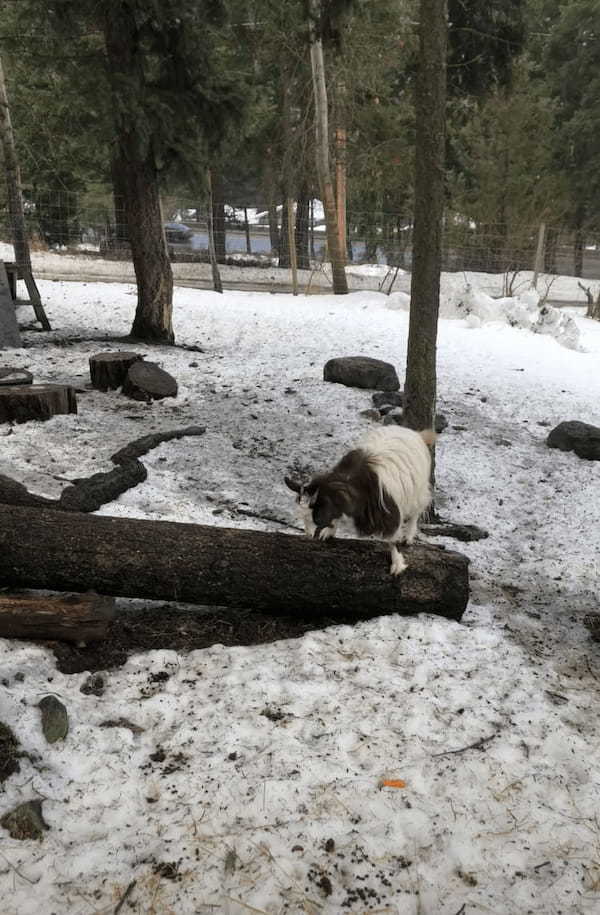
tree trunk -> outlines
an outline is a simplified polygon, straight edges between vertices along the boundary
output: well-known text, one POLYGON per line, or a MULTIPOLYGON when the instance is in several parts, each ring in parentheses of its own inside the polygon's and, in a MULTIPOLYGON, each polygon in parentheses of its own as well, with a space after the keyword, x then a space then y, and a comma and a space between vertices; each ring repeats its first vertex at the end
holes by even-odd
POLYGON ((172 304, 173 280, 162 220, 158 176, 151 140, 144 141, 134 122, 121 114, 120 95, 125 84, 141 95, 145 89, 141 47, 135 17, 127 4, 111 4, 104 18, 104 34, 109 70, 112 80, 113 106, 115 111, 116 141, 115 166, 120 173, 132 258, 137 281, 138 299, 136 313, 131 332, 133 337, 151 343, 173 344, 174 340, 172 324, 172 304))
POLYGON ((557 227, 553 226, 549 226, 547 230, 546 243, 544 254, 544 272, 552 274, 556 273, 556 257, 559 233, 557 227))
POLYGON ((583 207, 579 206, 576 211, 575 218, 574 254, 574 275, 577 277, 582 277, 583 273, 584 231, 583 233, 584 211, 583 207))
POLYGON ((207 229, 209 253, 213 284, 213 290, 219 294, 223 294, 223 287, 218 264, 218 260, 216 252, 214 228, 214 214, 212 190, 212 174, 209 167, 206 171, 206 175, 208 194, 207 221, 207 229))
POLYGON ((244 227, 246 243, 246 253, 250 255, 252 254, 251 236, 250 229, 250 224, 249 224, 247 207, 244 207, 244 227))
POLYGON ((340 249, 346 264, 348 258, 346 245, 347 233, 346 208, 347 202, 347 159, 346 152, 347 138, 345 100, 346 93, 344 83, 339 80, 336 87, 335 112, 336 116, 335 139, 336 196, 336 203, 340 249))
POLYGON ((6 88, 3 66, 0 57, 0 142, 2 146, 6 179, 8 204, 13 240, 15 259, 20 272, 25 281, 32 306, 43 330, 52 330, 45 313, 38 288, 33 276, 29 244, 25 221, 20 172, 15 143, 6 88))
POLYGON ((406 376, 404 392, 404 415, 406 424, 414 429, 433 428, 436 408, 436 354, 442 243, 442 227, 444 198, 447 7, 446 0, 420 0, 420 48, 416 95, 416 132, 415 213, 413 243, 413 264, 406 376))
POLYGON ((127 247, 129 241, 125 205, 125 198, 126 194, 125 190, 123 177, 117 160, 114 156, 111 160, 111 175, 113 194, 114 222, 114 232, 111 241, 113 246, 117 249, 127 247))
POLYGON ((115 615, 115 601, 111 598, 91 593, 54 596, 31 594, 19 595, 0 594, 0 638, 10 638, 60 640, 75 642, 91 642, 101 640, 106 636, 109 624, 115 615))
POLYGON ((309 244, 309 195, 307 187, 303 187, 298 197, 296 209, 295 237, 298 265, 298 269, 310 269, 309 244))
POLYGON ((328 116, 328 102, 322 41, 319 32, 321 5, 319 0, 309 0, 310 32, 310 51, 315 113, 316 149, 316 166, 324 209, 328 249, 332 267, 333 290, 335 294, 348 294, 348 289, 345 268, 345 259, 341 246, 335 197, 330 165, 328 116))
POLYGON ((289 268, 291 263, 290 258, 289 236, 288 229, 288 201, 285 197, 281 209, 281 229, 279 235, 279 249, 278 266, 281 268, 289 268))
POLYGON ((221 171, 211 167, 210 172, 211 183, 212 221, 215 254, 218 264, 226 264, 226 241, 225 218, 225 207, 223 181, 221 171))
POLYGON ((51 509, 0 507, 0 586, 82 591, 92 589, 101 594, 253 608, 262 611, 313 615, 354 614, 365 618, 389 613, 429 612, 460 620, 468 601, 468 559, 457 552, 417 544, 403 551, 409 566, 399 577, 389 575, 389 551, 370 541, 335 540, 324 543, 301 536, 185 524, 57 512, 51 509))

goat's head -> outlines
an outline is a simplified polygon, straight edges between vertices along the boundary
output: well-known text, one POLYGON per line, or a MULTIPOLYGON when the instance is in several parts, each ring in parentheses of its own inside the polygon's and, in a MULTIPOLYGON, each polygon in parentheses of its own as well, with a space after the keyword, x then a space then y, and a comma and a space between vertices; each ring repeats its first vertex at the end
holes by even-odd
POLYGON ((337 478, 333 473, 313 477, 308 483, 304 484, 285 476, 286 486, 296 493, 296 500, 301 508, 307 534, 313 536, 322 529, 328 528, 344 514, 348 514, 351 500, 351 495, 347 483, 337 478))

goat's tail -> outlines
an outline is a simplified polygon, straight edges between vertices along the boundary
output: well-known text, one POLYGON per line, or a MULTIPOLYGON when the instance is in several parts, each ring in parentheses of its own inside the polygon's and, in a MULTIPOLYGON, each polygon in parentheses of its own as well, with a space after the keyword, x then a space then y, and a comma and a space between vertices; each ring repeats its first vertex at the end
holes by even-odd
POLYGON ((419 434, 427 446, 432 447, 435 443, 437 438, 437 434, 434 429, 428 429, 422 430, 417 434, 419 434))

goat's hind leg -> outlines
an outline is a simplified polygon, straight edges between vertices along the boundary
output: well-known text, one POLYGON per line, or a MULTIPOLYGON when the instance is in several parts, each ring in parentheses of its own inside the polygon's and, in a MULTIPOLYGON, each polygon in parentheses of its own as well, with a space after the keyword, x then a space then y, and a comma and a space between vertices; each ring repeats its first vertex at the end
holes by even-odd
POLYGON ((390 550, 391 558, 390 575, 397 576, 406 570, 407 564, 403 556, 399 551, 395 542, 390 542, 390 550))

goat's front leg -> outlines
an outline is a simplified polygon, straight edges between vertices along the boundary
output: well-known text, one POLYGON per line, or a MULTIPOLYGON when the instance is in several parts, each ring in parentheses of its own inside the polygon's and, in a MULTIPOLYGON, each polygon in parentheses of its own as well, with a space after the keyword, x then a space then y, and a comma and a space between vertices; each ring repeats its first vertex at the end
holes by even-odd
POLYGON ((403 556, 398 550, 395 542, 390 542, 391 563, 390 570, 390 575, 397 576, 406 570, 407 564, 403 556))
POLYGON ((336 531, 336 521, 332 521, 330 525, 319 530, 318 537, 319 540, 326 540, 335 537, 336 531))
POLYGON ((404 537, 404 540, 408 546, 413 543, 417 535, 418 525, 418 516, 415 516, 407 519, 405 523, 406 525, 406 529, 404 537))

